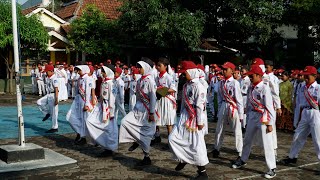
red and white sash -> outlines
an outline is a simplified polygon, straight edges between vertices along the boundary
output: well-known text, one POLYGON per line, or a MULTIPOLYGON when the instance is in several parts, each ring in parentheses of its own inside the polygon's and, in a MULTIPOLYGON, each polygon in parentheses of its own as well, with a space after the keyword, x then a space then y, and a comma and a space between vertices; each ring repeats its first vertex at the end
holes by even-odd
MULTIPOLYGON (((137 86, 136 92, 137 94, 137 99, 138 97, 141 101, 143 105, 147 110, 150 114, 150 107, 149 109, 150 101, 149 97, 145 94, 141 88, 141 83, 144 78, 142 80, 142 78, 138 81, 137 86)), ((158 119, 160 119, 160 117, 157 111, 155 111, 156 116, 157 114, 158 119)), ((147 75, 145 76, 143 77, 145 77, 149 76, 147 75)))
POLYGON ((305 86, 304 93, 304 95, 309 105, 314 109, 319 110, 319 104, 318 104, 317 100, 314 99, 309 92, 307 86, 305 86))
POLYGON ((185 124, 186 128, 191 131, 197 131, 198 125, 197 127, 196 116, 196 111, 193 107, 193 106, 190 102, 188 98, 187 89, 187 85, 190 83, 186 83, 183 88, 183 94, 184 106, 186 109, 189 116, 189 117, 185 124))
POLYGON ((237 109, 238 109, 237 106, 236 101, 229 93, 228 95, 228 90, 226 85, 226 81, 221 81, 220 84, 220 92, 222 95, 225 101, 229 103, 230 105, 229 110, 228 108, 228 113, 230 118, 233 118, 237 109))
MULTIPOLYGON (((171 101, 173 105, 174 109, 177 109, 176 99, 174 98, 174 94, 173 93, 165 96, 165 97, 171 101), (171 94, 171 98, 170 96, 171 94)), ((159 83, 158 89, 163 87, 160 82, 160 76, 158 79, 158 85, 159 83)))
POLYGON ((270 118, 271 120, 270 113, 266 107, 257 100, 254 97, 253 92, 253 88, 249 96, 249 100, 251 104, 255 111, 256 111, 262 114, 262 117, 260 119, 261 123, 265 124, 269 124, 270 118))

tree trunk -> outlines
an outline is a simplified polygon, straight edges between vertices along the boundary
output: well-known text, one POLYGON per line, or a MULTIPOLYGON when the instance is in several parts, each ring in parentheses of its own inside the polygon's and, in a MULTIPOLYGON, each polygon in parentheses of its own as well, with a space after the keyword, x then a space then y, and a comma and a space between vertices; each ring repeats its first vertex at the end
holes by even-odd
MULTIPOLYGON (((11 66, 10 68, 9 59, 9 54, 5 55, 2 55, 1 53, 1 55, 5 62, 7 71, 7 77, 9 80, 9 86, 8 86, 9 88, 7 93, 11 93, 9 94, 15 93, 13 92, 14 86, 13 88, 14 84, 13 82, 14 70, 14 62, 11 66)), ((7 49, 7 52, 9 52, 9 49, 7 49)))

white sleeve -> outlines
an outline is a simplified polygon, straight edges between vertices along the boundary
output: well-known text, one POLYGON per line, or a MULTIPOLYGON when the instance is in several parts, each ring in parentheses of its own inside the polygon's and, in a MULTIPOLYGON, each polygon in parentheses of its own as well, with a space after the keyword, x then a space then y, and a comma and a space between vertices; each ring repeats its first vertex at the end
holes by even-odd
POLYGON ((235 80, 234 83, 235 81, 234 86, 235 84, 234 88, 234 92, 235 98, 237 105, 239 117, 241 119, 243 119, 244 109, 243 102, 243 98, 242 96, 239 82, 235 80))

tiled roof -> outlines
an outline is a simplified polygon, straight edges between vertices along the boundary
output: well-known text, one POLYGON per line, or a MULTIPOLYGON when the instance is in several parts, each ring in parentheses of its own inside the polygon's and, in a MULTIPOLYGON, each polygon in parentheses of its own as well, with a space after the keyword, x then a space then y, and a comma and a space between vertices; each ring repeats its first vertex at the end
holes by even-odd
POLYGON ((29 14, 30 13, 39 7, 40 4, 35 6, 22 10, 22 14, 25 15, 29 14))
POLYGON ((74 16, 74 12, 75 12, 79 4, 80 3, 77 2, 73 3, 67 6, 62 7, 60 10, 55 13, 58 16, 63 19, 67 19, 74 16))
POLYGON ((108 19, 116 19, 120 16, 120 12, 116 10, 122 6, 122 2, 119 0, 83 0, 82 6, 81 7, 78 12, 78 16, 82 16, 81 15, 83 11, 86 7, 86 6, 90 4, 94 4, 98 8, 105 14, 108 19))

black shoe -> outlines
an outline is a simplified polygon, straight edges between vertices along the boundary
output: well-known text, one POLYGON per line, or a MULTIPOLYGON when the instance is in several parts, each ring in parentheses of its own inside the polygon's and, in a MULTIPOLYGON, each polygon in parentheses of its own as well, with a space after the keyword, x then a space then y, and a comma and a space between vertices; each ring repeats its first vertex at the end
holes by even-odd
POLYGON ((242 128, 242 134, 244 135, 246 132, 246 128, 242 128))
POLYGON ((106 149, 106 150, 102 152, 102 153, 97 156, 99 157, 108 157, 113 155, 113 151, 109 150, 106 149))
POLYGON ((144 157, 144 159, 136 164, 136 166, 142 166, 151 165, 151 161, 150 157, 144 157))
POLYGON ((75 143, 80 140, 80 134, 77 134, 77 135, 74 141, 75 143))
POLYGON ((161 143, 161 138, 162 137, 158 136, 156 137, 152 140, 151 141, 150 147, 151 146, 152 146, 158 143, 161 143))
POLYGON ((231 167, 235 169, 241 168, 242 167, 248 164, 245 163, 245 162, 240 159, 242 158, 238 159, 233 163, 231 167))
POLYGON ((201 172, 200 171, 196 171, 198 172, 198 176, 194 179, 199 180, 208 180, 208 176, 206 172, 206 170, 205 170, 201 172))
POLYGON ((82 145, 86 144, 86 139, 84 138, 82 138, 78 141, 74 143, 77 145, 82 145))
POLYGON ((46 121, 48 118, 49 120, 50 114, 46 114, 46 115, 43 119, 42 121, 46 121))
POLYGON ((169 144, 167 144, 161 148, 161 150, 166 151, 170 150, 169 144))
POLYGON ((134 142, 130 148, 127 150, 131 152, 133 151, 140 146, 139 145, 139 144, 135 142, 134 142))
POLYGON ((213 158, 218 158, 220 154, 221 153, 217 150, 215 148, 212 152, 213 156, 213 158))
POLYGON ((47 131, 45 132, 47 133, 53 133, 58 132, 58 129, 51 129, 47 131))
POLYGON ((264 177, 268 179, 271 179, 275 177, 276 175, 275 169, 273 169, 265 173, 264 177))
POLYGON ((286 165, 292 164, 296 164, 297 160, 297 158, 291 158, 287 157, 287 158, 282 160, 282 163, 286 165))
POLYGON ((184 169, 184 168, 186 165, 186 163, 181 163, 181 162, 176 166, 175 170, 177 171, 181 171, 180 170, 184 169))

